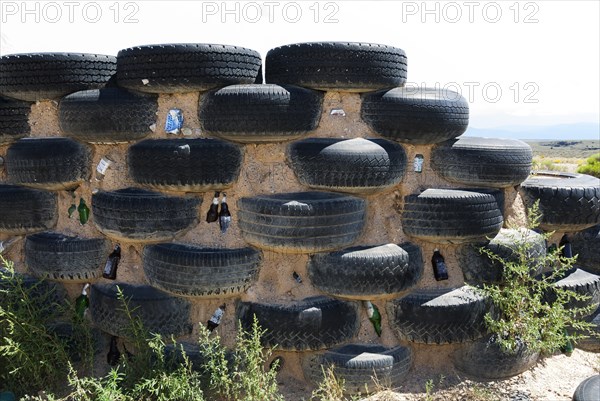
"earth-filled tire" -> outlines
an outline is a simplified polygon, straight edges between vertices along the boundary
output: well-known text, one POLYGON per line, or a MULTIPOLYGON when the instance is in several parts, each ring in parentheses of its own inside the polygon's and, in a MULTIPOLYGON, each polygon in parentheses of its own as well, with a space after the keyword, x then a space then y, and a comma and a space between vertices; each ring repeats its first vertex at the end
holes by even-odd
POLYGON ((418 239, 438 243, 454 243, 483 242, 489 237, 495 236, 501 229, 503 222, 502 212, 493 194, 473 191, 446 189, 428 189, 419 194, 407 195, 404 199, 404 207, 402 213, 402 227, 405 234, 418 239))
POLYGON ((431 154, 431 166, 434 171, 447 181, 468 185, 479 185, 487 187, 500 188, 518 185, 528 177, 531 171, 533 154, 530 146, 522 141, 509 139, 485 138, 462 136, 435 145, 431 154))
POLYGON ((0 184, 0 233, 17 235, 37 232, 46 230, 55 226, 57 221, 57 195, 53 192, 12 185, 0 184))
POLYGON ((217 139, 205 138, 201 139, 150 139, 139 142, 130 147, 128 153, 128 163, 130 175, 136 183, 155 189, 175 191, 196 192, 202 192, 212 190, 222 190, 230 187, 238 178, 243 158, 242 151, 237 145, 217 139))
POLYGON ((28 120, 31 110, 31 103, 12 99, 6 98, 0 96, 0 145, 7 144, 30 134, 30 128, 28 120))
POLYGON ((145 329, 152 333, 157 333, 167 337, 191 334, 192 326, 189 321, 191 305, 184 299, 171 296, 150 286, 124 283, 112 283, 110 284, 92 284, 90 294, 90 310, 92 319, 95 325, 103 331, 115 336, 127 338, 131 337, 131 322, 124 310, 124 302, 127 302, 128 308, 132 316, 140 319, 145 329), (118 288, 123 292, 124 300, 119 299, 118 288))
POLYGON ((328 253, 319 253, 311 256, 308 266, 308 275, 313 285, 319 290, 336 297, 363 300, 367 300, 394 297, 416 284, 422 275, 423 269, 423 264, 420 247, 409 243, 399 245, 393 244, 388 244, 377 246, 359 246, 328 253))
POLYGON ((265 332, 261 339, 263 346, 274 347, 280 350, 298 351, 327 349, 351 339, 357 334, 359 328, 358 309, 356 304, 342 301, 322 296, 316 296, 297 301, 290 305, 271 304, 248 302, 240 302, 236 309, 236 319, 240 321, 243 329, 250 330, 254 321, 254 315, 260 326, 265 332))
POLYGON ((591 273, 600 275, 600 252, 598 251, 600 248, 600 225, 598 225, 573 235, 570 240, 572 248, 573 254, 577 256, 576 264, 581 268, 591 273))
POLYGON ((590 377, 581 382, 576 389, 573 396, 573 401, 598 401, 598 394, 600 394, 600 374, 595 375, 590 377))
POLYGON ((184 364, 185 360, 183 353, 185 353, 185 356, 189 361, 193 370, 204 374, 206 370, 206 360, 198 344, 183 341, 172 344, 166 344, 164 348, 164 359, 167 366, 175 369, 184 364))
POLYGON ((58 109, 59 115, 59 124, 62 132, 67 136, 91 143, 118 143, 134 141, 143 138, 152 133, 152 127, 157 121, 158 100, 156 95, 141 94, 115 87, 110 87, 101 89, 81 91, 69 95, 61 99, 58 109))
POLYGON ((483 336, 486 332, 484 317, 489 308, 489 304, 485 298, 466 287, 439 289, 424 289, 416 290, 407 296, 387 303, 388 320, 395 334, 400 340, 430 344, 441 344, 460 343, 475 340, 483 336))
POLYGON ((58 99, 72 92, 103 87, 116 71, 116 58, 112 56, 92 54, 58 53, 32 53, 30 54, 16 54, 0 57, 0 93, 11 98, 33 102, 37 101, 58 99))
POLYGON ((117 81, 119 86, 143 92, 154 93, 175 93, 205 91, 213 88, 236 84, 248 84, 254 82, 261 66, 261 58, 259 53, 253 50, 236 46, 213 44, 159 44, 138 46, 121 50, 117 56, 117 81))
POLYGON ((267 83, 290 84, 321 90, 361 92, 393 87, 401 86, 406 82, 407 72, 407 60, 405 52, 399 48, 383 45, 367 43, 315 42, 313 43, 300 43, 281 46, 268 51, 265 64, 265 78, 267 83))
POLYGON ((539 199, 539 207, 542 214, 540 227, 549 231, 565 231, 572 232, 586 229, 600 223, 600 179, 587 175, 582 174, 551 171, 540 171, 535 173, 521 184, 520 191, 527 207, 531 207, 539 199))
POLYGON ((513 353, 508 353, 503 351, 494 336, 487 336, 476 341, 463 344, 460 349, 456 351, 453 357, 454 366, 460 371, 475 379, 488 380, 496 380, 505 379, 519 374, 529 369, 535 365, 539 357, 539 352, 532 352, 522 343, 518 343, 517 350, 513 353))
POLYGON ((344 380, 344 393, 349 394, 356 394, 373 393, 380 385, 386 388, 397 388, 412 366, 413 356, 410 348, 403 346, 389 348, 376 344, 349 344, 323 352, 325 353, 305 357, 302 364, 305 377, 309 378, 315 385, 323 382, 323 370, 332 365, 336 377, 344 380))
MULTIPOLYGON (((565 306, 566 309, 584 308, 593 307, 590 312, 580 316, 583 317, 588 316, 594 313, 596 309, 600 306, 600 276, 589 273, 576 267, 574 267, 566 272, 565 276, 553 283, 553 286, 566 290, 569 290, 581 295, 587 296, 589 299, 581 300, 570 299, 565 306)), ((548 302, 554 302, 556 299, 556 295, 552 290, 545 295, 548 302)))
POLYGON ((531 230, 522 228, 518 229, 501 229, 499 233, 487 243, 462 245, 456 252, 466 282, 473 285, 480 285, 486 283, 497 283, 501 281, 504 268, 500 261, 493 259, 479 250, 483 248, 491 252, 507 262, 520 262, 517 252, 522 245, 526 255, 526 259, 531 272, 531 276, 534 277, 541 273, 543 268, 543 259, 546 255, 546 243, 543 236, 531 230))
POLYGON ((413 144, 432 144, 458 137, 466 131, 469 121, 469 109, 468 102, 458 93, 447 90, 428 88, 397 88, 370 93, 363 96, 361 108, 361 117, 376 133, 385 137, 399 142, 413 144))
POLYGON ((359 237, 365 224, 366 212, 366 202, 362 199, 346 195, 327 192, 298 192, 269 195, 260 195, 242 198, 238 201, 238 222, 244 238, 249 244, 263 249, 286 253, 309 253, 329 251, 352 245, 359 237))
POLYGON ((317 128, 322 113, 323 93, 290 85, 282 86, 268 84, 262 85, 234 85, 208 92, 201 97, 199 105, 199 119, 203 130, 209 134, 233 141, 245 143, 279 142, 297 138, 317 128))
POLYGON ((65 349, 69 357, 72 362, 80 362, 85 355, 85 347, 90 345, 93 355, 97 355, 104 351, 106 345, 106 341, 105 337, 101 331, 95 328, 91 327, 89 333, 89 338, 86 338, 87 335, 83 329, 73 325, 72 323, 60 321, 47 326, 49 332, 54 335, 65 345, 65 349))
POLYGON ((114 191, 100 191, 92 195, 92 209, 94 222, 99 230, 106 235, 115 239, 133 242, 159 242, 172 240, 175 236, 192 227, 198 222, 198 206, 202 203, 202 198, 168 196, 157 192, 134 188, 127 188, 114 191))
POLYGON ((591 352, 600 353, 600 307, 594 313, 584 319, 586 322, 591 323, 591 333, 585 332, 579 334, 583 334, 587 337, 585 338, 578 339, 575 345, 576 347, 586 351, 591 352))
POLYGON ((6 156, 6 168, 8 180, 13 183, 42 189, 57 190, 73 189, 89 179, 91 171, 90 167, 92 158, 92 152, 88 147, 68 138, 60 138, 50 137, 48 138, 24 138, 14 143, 8 148, 6 156))
POLYGON ((313 188, 327 190, 355 193, 371 193, 397 185, 402 179, 406 169, 406 154, 402 146, 396 143, 382 139, 369 139, 357 138, 348 140, 328 138, 310 138, 289 144, 287 151, 291 166, 299 180, 303 184, 313 188))
MULTIPOLYGON (((63 286, 59 283, 41 279, 27 274, 23 274, 15 271, 9 272, 0 265, 0 291, 0 305, 13 305, 18 304, 17 308, 28 309, 28 304, 21 302, 24 291, 31 304, 43 311, 50 313, 56 312, 56 308, 64 305, 67 295, 63 286)), ((18 313, 18 311, 13 312, 18 313)))
POLYGON ((44 232, 28 236, 25 243, 25 264, 36 276, 51 280, 77 283, 93 281, 101 277, 103 264, 110 251, 110 242, 103 238, 84 238, 77 236, 69 236, 54 232, 44 232))
POLYGON ((211 248, 185 244, 163 243, 144 247, 143 255, 143 264, 146 277, 151 285, 162 290, 179 296, 209 298, 224 298, 237 296, 245 291, 256 282, 258 275, 262 258, 260 252, 250 247, 233 249, 221 248, 211 248))

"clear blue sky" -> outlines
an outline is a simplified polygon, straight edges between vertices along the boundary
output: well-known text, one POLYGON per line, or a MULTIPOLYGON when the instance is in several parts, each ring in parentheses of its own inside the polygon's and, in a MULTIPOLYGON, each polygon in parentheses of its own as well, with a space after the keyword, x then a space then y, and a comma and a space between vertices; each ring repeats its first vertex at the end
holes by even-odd
POLYGON ((115 54, 122 48, 145 44, 185 42, 235 44, 258 50, 264 57, 269 49, 283 44, 313 41, 357 41, 387 44, 403 48, 408 53, 408 81, 420 85, 438 85, 461 91, 470 102, 472 126, 481 128, 508 125, 546 125, 580 122, 599 122, 600 104, 600 1, 342 1, 95 1, 12 1, 0 0, 0 54, 63 51, 115 54))

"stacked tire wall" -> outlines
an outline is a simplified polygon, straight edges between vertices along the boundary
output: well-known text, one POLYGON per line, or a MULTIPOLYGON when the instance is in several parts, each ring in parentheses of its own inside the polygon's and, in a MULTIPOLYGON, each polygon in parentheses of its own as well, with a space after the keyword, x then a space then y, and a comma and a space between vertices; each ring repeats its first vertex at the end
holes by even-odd
MULTIPOLYGON (((258 81, 256 54, 248 50, 195 47, 212 55, 216 64, 227 49, 243 71, 237 79, 210 76, 202 81, 186 81, 171 70, 141 79, 132 60, 152 53, 156 48, 135 48, 120 52, 115 80, 82 87, 86 92, 56 94, 37 100, 28 90, 26 101, 0 100, 0 155, 5 159, 0 174, 4 210, 0 211, 0 240, 29 234, 7 253, 22 273, 44 275, 45 269, 33 256, 66 250, 36 246, 36 232, 53 231, 68 237, 96 238, 96 245, 78 244, 87 251, 86 262, 99 264, 95 272, 74 273, 68 269, 49 278, 61 281, 71 300, 79 294, 83 281, 93 281, 91 317, 104 332, 124 337, 121 319, 113 314, 114 289, 98 273, 112 245, 119 243, 123 251, 116 282, 130 288, 151 325, 186 340, 195 339, 198 324, 204 324, 222 303, 227 309, 218 330, 226 345, 233 346, 238 318, 245 326, 253 313, 269 331, 264 341, 286 360, 281 374, 289 380, 314 380, 315 365, 328 361, 345 366, 354 392, 360 386, 360 366, 348 365, 349 356, 371 351, 381 356, 365 365, 387 374, 398 385, 412 364, 450 366, 452 354, 485 335, 481 320, 489 305, 463 287, 474 273, 465 263, 465 246, 484 243, 510 221, 525 226, 525 210, 535 196, 518 186, 530 173, 531 151, 513 141, 465 139, 454 141, 468 125, 468 104, 454 95, 401 88, 406 79, 406 58, 400 49, 354 44, 324 44, 322 48, 295 46, 278 48, 267 54, 265 86, 250 85, 258 81), (206 214, 216 191, 226 191, 233 221, 224 234, 217 223, 206 223, 206 214), (48 153, 47 139, 36 152, 17 153, 24 137, 70 138, 71 151, 64 145, 48 153), (320 57, 336 54, 339 71, 331 67, 323 76, 303 76, 320 57), (436 247, 445 258, 450 280, 435 282, 430 261, 436 247), (361 301, 370 299, 382 312, 382 336, 377 337, 361 301), (182 110, 184 133, 166 134, 164 126, 171 109, 182 110), (91 219, 84 225, 67 210, 82 197, 91 208, 91 219), (42 169, 59 175, 41 184, 28 158, 49 163, 42 169), (347 64, 357 52, 373 62, 369 69, 347 64), (97 180, 96 165, 106 156, 112 161, 103 180, 97 180), (423 155, 422 172, 413 171, 413 159, 423 155), (21 119, 9 124, 5 104, 21 119), (35 219, 25 230, 17 215, 35 219), (376 79, 392 67, 394 78, 376 79), (437 96, 436 112, 426 111, 437 96), (254 139, 243 134, 244 129, 254 132, 254 139), (346 345, 332 353, 324 350, 346 345)), ((598 192, 584 190, 590 207, 577 222, 559 229, 555 237, 599 224, 598 192)), ((196 62, 185 47, 167 46, 160 52, 176 71, 178 62, 196 62)), ((42 235, 42 241, 57 241, 42 235)))

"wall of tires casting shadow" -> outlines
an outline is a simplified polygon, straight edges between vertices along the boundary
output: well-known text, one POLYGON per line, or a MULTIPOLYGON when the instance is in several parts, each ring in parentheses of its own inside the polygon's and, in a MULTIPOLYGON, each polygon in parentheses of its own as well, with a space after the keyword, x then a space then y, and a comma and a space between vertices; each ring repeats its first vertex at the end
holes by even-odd
POLYGON ((333 363, 346 380, 349 392, 363 391, 374 371, 381 383, 400 386, 411 369, 436 365, 445 373, 454 368, 481 379, 515 375, 535 364, 538 355, 508 358, 488 346, 483 318, 490 303, 467 286, 498 280, 502 269, 475 251, 482 245, 510 259, 515 240, 523 235, 533 242, 531 260, 545 254, 547 245, 533 232, 506 229, 509 222, 525 226, 525 208, 540 198, 544 229, 574 235, 573 245, 580 248, 580 267, 561 284, 594 296, 590 302, 600 303, 600 268, 597 255, 600 208, 598 179, 577 174, 548 173, 531 176, 532 152, 528 145, 516 140, 463 137, 469 121, 469 105, 460 94, 438 89, 406 87, 407 57, 402 49, 362 43, 310 43, 284 46, 268 51, 264 71, 259 53, 241 47, 202 44, 142 46, 120 51, 117 57, 79 54, 31 54, 0 57, 0 239, 13 245, 4 252, 22 273, 57 282, 72 300, 91 282, 89 318, 105 333, 125 338, 125 318, 119 310, 115 286, 119 284, 149 329, 193 343, 199 324, 204 326, 221 304, 226 307, 217 331, 227 345, 233 344, 238 321, 247 328, 255 315, 266 332, 263 341, 285 359, 280 381, 294 383, 320 381, 320 364, 333 363), (107 257, 118 243, 122 255, 115 281, 101 278, 107 257), (206 221, 216 191, 217 214, 225 194, 232 220, 206 221), (431 261, 435 249, 439 249, 447 267, 448 280, 436 281, 431 261), (370 301, 382 315, 381 337, 375 332, 363 301, 370 301), (83 224, 76 206, 89 206, 89 220, 83 224))

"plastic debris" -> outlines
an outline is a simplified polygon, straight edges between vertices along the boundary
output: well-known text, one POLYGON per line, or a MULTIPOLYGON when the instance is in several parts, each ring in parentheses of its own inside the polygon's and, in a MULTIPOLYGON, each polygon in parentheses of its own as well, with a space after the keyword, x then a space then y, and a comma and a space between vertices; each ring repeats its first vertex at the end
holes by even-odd
POLYGON ((170 134, 179 134, 180 131, 183 125, 184 120, 182 110, 178 109, 172 109, 168 111, 165 127, 165 131, 170 134))

